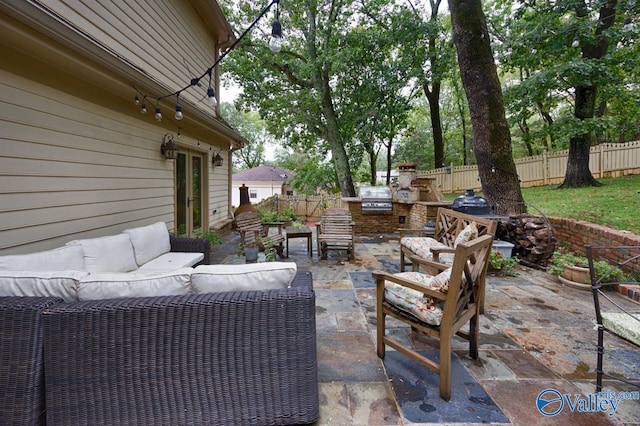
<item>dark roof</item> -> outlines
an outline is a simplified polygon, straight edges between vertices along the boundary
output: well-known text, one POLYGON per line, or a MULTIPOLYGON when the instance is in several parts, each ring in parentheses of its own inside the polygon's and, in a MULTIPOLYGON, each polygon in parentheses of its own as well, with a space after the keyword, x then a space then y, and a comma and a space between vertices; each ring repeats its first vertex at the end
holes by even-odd
POLYGON ((254 168, 245 170, 232 175, 232 181, 236 182, 240 181, 261 182, 271 182, 278 181, 285 182, 295 174, 293 172, 274 166, 262 165, 254 168))

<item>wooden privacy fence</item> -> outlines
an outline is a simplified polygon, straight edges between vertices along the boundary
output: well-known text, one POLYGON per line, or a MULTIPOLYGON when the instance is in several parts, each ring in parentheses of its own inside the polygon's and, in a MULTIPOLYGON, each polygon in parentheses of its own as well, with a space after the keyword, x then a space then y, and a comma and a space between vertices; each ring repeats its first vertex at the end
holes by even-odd
MULTIPOLYGON (((590 158, 590 169, 595 178, 612 177, 640 173, 640 141, 624 143, 608 143, 591 147, 590 158)), ((529 187, 562 183, 566 172, 568 150, 549 153, 545 152, 541 155, 515 159, 517 171, 522 187, 529 187)), ((418 177, 434 178, 438 189, 443 193, 457 193, 469 189, 480 190, 481 186, 478 174, 477 166, 452 166, 432 170, 416 172, 418 177)))
POLYGON ((348 208, 347 202, 343 201, 340 194, 331 195, 297 196, 290 196, 277 194, 259 202, 258 206, 263 207, 269 210, 278 211, 293 211, 296 216, 303 217, 307 220, 319 220, 325 209, 334 208, 348 208))

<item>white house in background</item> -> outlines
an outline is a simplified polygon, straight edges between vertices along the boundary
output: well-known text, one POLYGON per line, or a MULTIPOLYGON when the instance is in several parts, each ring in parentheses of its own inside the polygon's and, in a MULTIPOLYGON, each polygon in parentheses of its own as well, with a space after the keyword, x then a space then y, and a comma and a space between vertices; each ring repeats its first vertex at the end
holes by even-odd
POLYGON ((210 81, 217 94, 219 84, 218 66, 196 86, 191 79, 210 69, 223 52, 237 40, 216 0, 170 0, 141 2, 137 0, 97 1, 58 0, 50 1, 0 0, 0 195, 0 254, 13 254, 52 249, 74 239, 110 235, 129 228, 164 220, 170 229, 187 232, 221 227, 231 223, 231 153, 247 142, 241 135, 218 118, 218 110, 209 106, 206 92, 210 81), (161 154, 161 143, 172 138, 179 150, 174 160, 161 154), (173 117, 179 100, 185 118, 179 121, 173 117), (161 122, 155 120, 156 108, 161 108, 161 122))
POLYGON ((274 166, 262 165, 254 168, 245 170, 232 175, 232 206, 237 207, 240 202, 240 188, 244 185, 249 188, 249 198, 252 204, 257 203, 276 194, 290 195, 294 195, 293 189, 287 185, 288 180, 295 174, 293 172, 274 166))

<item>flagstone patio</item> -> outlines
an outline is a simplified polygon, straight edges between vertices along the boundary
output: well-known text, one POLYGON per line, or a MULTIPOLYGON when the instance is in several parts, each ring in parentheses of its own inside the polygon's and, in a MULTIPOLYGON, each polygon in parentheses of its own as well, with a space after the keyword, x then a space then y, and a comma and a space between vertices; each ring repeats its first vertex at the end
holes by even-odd
MULTIPOLYGON (((440 399, 436 374, 387 347, 384 363, 377 357, 375 346, 375 284, 371 276, 373 270, 399 271, 398 235, 357 236, 355 261, 348 261, 345 253, 330 252, 328 260, 320 260, 315 252, 310 259, 305 240, 290 240, 290 261, 296 262, 298 269, 312 271, 316 295, 318 363, 321 401, 319 425, 481 424, 548 425, 640 425, 640 400, 632 393, 633 399, 621 400, 614 414, 599 413, 594 407, 596 348, 596 333, 591 322, 594 312, 590 292, 563 286, 551 275, 535 269, 518 267, 516 277, 488 277, 485 313, 481 319, 480 359, 474 361, 466 356, 467 343, 460 339, 453 344, 452 397, 450 403, 440 399), (537 408, 537 397, 546 389, 542 403, 551 395, 563 395, 563 406, 556 416, 544 416, 537 408)), ((604 369, 632 380, 640 378, 640 350, 614 337, 608 337, 604 369)), ((404 325, 389 319, 388 332, 437 358, 437 348, 429 338, 417 335, 404 325)), ((212 263, 243 263, 244 259, 236 255, 237 236, 231 233, 224 235, 227 244, 213 248, 212 263)), ((635 391, 639 389, 614 381, 605 381, 604 390, 635 391)), ((617 294, 612 294, 619 302, 633 311, 640 312, 640 305, 617 294)))

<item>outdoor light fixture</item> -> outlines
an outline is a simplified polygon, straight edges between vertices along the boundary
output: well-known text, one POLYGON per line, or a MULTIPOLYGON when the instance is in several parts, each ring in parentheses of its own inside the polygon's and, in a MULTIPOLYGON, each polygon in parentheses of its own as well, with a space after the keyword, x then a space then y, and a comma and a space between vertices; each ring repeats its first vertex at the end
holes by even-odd
POLYGON ((571 47, 575 48, 579 47, 579 40, 577 36, 573 39, 571 46, 571 47))
POLYGON ((214 167, 219 167, 223 165, 224 160, 222 156, 221 157, 220 152, 217 152, 215 156, 212 159, 212 163, 214 167))
POLYGON ((173 135, 169 134, 165 134, 163 138, 163 142, 161 146, 161 152, 163 156, 167 159, 172 160, 176 158, 178 153, 178 148, 174 141, 173 135))

